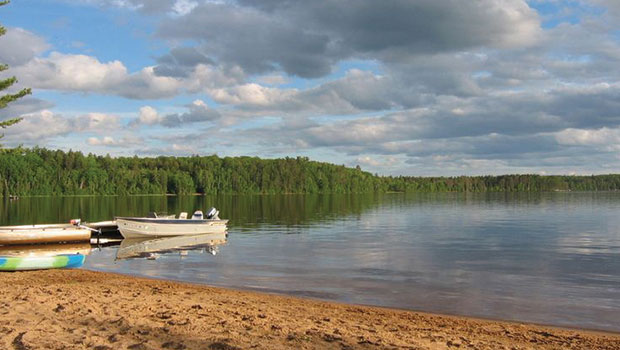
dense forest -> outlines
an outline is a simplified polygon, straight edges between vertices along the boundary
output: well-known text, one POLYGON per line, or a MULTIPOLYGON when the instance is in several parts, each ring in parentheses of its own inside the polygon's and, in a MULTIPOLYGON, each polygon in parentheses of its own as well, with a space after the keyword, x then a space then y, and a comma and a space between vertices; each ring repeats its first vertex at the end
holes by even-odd
POLYGON ((268 194, 279 193, 357 193, 397 191, 402 192, 473 192, 496 191, 512 192, 525 191, 607 191, 620 189, 620 175, 576 176, 507 175, 499 176, 424 177, 399 177, 377 176, 357 168, 312 161, 305 157, 277 159, 263 159, 252 157, 229 157, 207 156, 143 158, 139 157, 123 157, 115 158, 70 151, 16 148, 0 150, 0 194, 5 197, 11 195, 96 195, 161 194, 211 194, 234 193, 268 194))

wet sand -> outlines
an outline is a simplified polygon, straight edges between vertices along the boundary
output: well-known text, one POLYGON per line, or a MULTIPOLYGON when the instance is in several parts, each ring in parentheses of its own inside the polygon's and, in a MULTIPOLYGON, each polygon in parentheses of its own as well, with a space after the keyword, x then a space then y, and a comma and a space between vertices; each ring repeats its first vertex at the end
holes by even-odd
POLYGON ((82 270, 50 270, 0 274, 0 349, 7 349, 204 349, 224 350, 241 349, 511 349, 620 349, 620 334, 615 334, 458 317, 372 307, 349 305, 252 292, 232 290, 82 270))

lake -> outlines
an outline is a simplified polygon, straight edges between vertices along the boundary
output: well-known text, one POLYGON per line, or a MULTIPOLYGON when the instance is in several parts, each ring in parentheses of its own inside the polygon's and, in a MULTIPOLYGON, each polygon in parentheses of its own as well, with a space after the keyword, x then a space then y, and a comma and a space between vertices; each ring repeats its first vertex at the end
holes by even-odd
POLYGON ((423 311, 614 331, 620 330, 620 193, 568 193, 398 194, 364 195, 251 195, 167 197, 163 196, 27 198, 0 203, 0 225, 62 222, 78 217, 85 221, 110 220, 116 215, 144 215, 149 211, 176 213, 215 206, 230 222, 227 242, 215 248, 163 254, 157 260, 137 259, 115 260, 117 247, 97 248, 87 257, 84 268, 243 289, 280 293, 350 303, 374 305, 423 311))

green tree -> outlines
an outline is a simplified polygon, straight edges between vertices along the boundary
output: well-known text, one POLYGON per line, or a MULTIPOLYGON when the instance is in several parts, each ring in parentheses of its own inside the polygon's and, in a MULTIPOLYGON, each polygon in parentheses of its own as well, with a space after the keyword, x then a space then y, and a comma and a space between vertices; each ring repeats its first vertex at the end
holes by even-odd
MULTIPOLYGON (((16 93, 10 94, 0 95, 0 109, 4 108, 10 103, 31 93, 31 88, 25 88, 16 93)), ((0 91, 4 90, 8 88, 18 82, 15 76, 1 80, 0 81, 0 91)), ((0 122, 0 127, 5 128, 14 124, 18 123, 23 118, 11 118, 0 122)), ((0 72, 4 71, 8 69, 8 65, 0 63, 0 72)), ((0 37, 6 33, 6 29, 0 25, 0 37)), ((0 1, 0 6, 4 6, 10 2, 8 1, 0 1)), ((0 135, 0 139, 1 137, 4 135, 0 135)))

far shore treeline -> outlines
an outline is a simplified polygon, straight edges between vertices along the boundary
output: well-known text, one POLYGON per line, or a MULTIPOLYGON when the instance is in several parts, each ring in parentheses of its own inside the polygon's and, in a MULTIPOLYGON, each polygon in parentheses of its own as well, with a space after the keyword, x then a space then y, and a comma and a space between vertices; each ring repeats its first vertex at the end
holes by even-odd
POLYGON ((181 157, 163 156, 151 158, 145 157, 123 157, 115 158, 72 151, 66 152, 58 150, 14 148, 0 150, 0 192, 1 196, 62 195, 120 195, 143 194, 231 194, 322 193, 413 192, 482 192, 489 191, 512 192, 563 191, 611 191, 620 189, 620 175, 576 176, 509 175, 487 176, 434 177, 379 176, 354 168, 313 161, 305 157, 277 159, 262 159, 254 157, 237 157, 199 156, 181 157))

